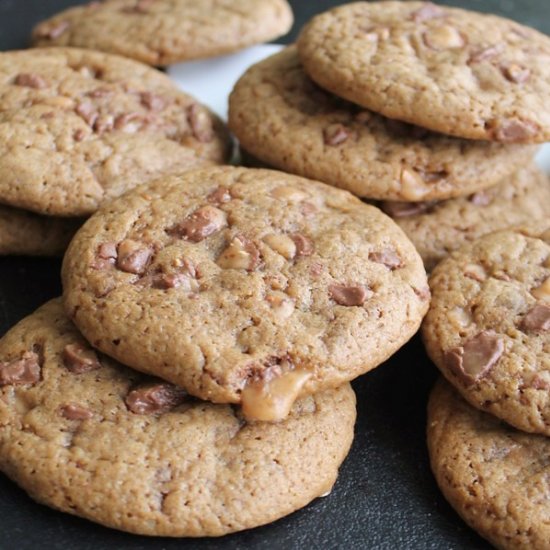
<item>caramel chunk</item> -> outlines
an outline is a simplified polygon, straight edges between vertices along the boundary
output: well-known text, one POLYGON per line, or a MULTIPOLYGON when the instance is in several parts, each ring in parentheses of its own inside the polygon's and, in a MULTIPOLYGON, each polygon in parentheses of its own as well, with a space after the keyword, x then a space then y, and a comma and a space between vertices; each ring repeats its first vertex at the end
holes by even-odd
POLYGON ((80 344, 67 344, 63 351, 63 361, 66 368, 71 372, 75 374, 80 374, 99 369, 101 365, 95 351, 80 344))
POLYGON ((329 287, 329 295, 337 304, 344 306, 362 306, 368 297, 372 296, 372 292, 362 285, 350 285, 334 284, 329 287))
POLYGON ((545 332, 550 330, 550 306, 542 304, 537 304, 529 310, 522 320, 520 326, 521 329, 526 332, 545 332))
POLYGON ((255 381, 245 387, 241 395, 243 416, 250 421, 259 421, 274 422, 282 420, 287 416, 304 385, 311 376, 309 372, 302 370, 292 370, 267 380, 255 381))
POLYGON ((20 73, 15 79, 15 84, 19 86, 32 88, 37 89, 43 89, 49 86, 44 78, 34 73, 20 73))
POLYGON ((10 362, 4 362, 0 363, 0 386, 11 385, 17 385, 34 384, 40 380, 41 368, 39 362, 39 357, 37 353, 33 352, 25 352, 21 359, 14 360, 10 362))
POLYGON ((504 44, 496 44, 491 46, 479 49, 471 53, 469 60, 469 64, 473 64, 491 60, 497 56, 504 51, 504 44))
POLYGON ((369 253, 369 259, 374 262, 383 264, 392 271, 402 266, 402 260, 393 248, 386 248, 380 251, 374 251, 369 253))
POLYGON ((381 203, 381 207, 384 212, 393 218, 399 218, 412 216, 421 214, 426 212, 433 206, 434 202, 429 201, 425 202, 414 202, 414 203, 395 201, 385 201, 381 203))
POLYGON ((431 296, 431 292, 429 287, 427 286, 422 288, 418 288, 412 287, 414 292, 418 297, 421 301, 426 301, 430 300, 431 296))
POLYGON ((38 29, 37 35, 39 38, 50 39, 55 39, 59 37, 70 27, 70 23, 67 21, 62 21, 52 26, 43 26, 38 29))
POLYGON ((213 204, 223 204, 231 201, 232 197, 230 191, 227 187, 220 186, 211 193, 208 197, 208 201, 213 204))
POLYGON ((216 233, 227 226, 227 215, 221 210, 212 206, 204 206, 196 211, 179 224, 170 230, 170 233, 195 243, 199 242, 216 233))
POLYGON ((249 239, 242 235, 239 235, 234 238, 226 249, 222 253, 218 259, 217 264, 224 269, 244 269, 248 271, 254 271, 258 266, 260 262, 260 253, 258 247, 249 239))
POLYGON ((323 132, 324 143, 328 145, 333 146, 339 145, 343 143, 347 140, 349 136, 349 132, 345 126, 339 123, 334 123, 325 128, 323 132))
POLYGON ((550 277, 548 277, 542 284, 535 288, 531 290, 531 294, 536 298, 543 301, 550 301, 550 277))
POLYGON ((144 273, 153 253, 152 249, 144 244, 130 239, 126 239, 119 244, 117 250, 117 259, 116 264, 117 268, 125 272, 140 275, 144 273))
POLYGON ((93 127, 96 120, 97 120, 98 114, 96 109, 93 104, 87 102, 83 102, 76 105, 75 111, 89 126, 93 127))
POLYGON ((497 363, 504 351, 504 344, 503 339, 494 333, 487 331, 483 331, 466 341, 462 346, 451 349, 446 352, 444 358, 445 362, 449 369, 467 385, 473 384, 487 376, 490 371, 497 363))
POLYGON ((160 96, 149 91, 140 93, 140 100, 142 105, 147 109, 153 111, 161 111, 165 106, 165 100, 160 96))
POLYGON ((502 72, 505 78, 511 82, 519 84, 525 83, 529 79, 530 75, 530 70, 520 65, 516 64, 511 64, 502 68, 502 72))
POLYGON ((115 130, 121 130, 127 133, 136 133, 143 124, 144 119, 139 113, 135 112, 131 112, 129 113, 125 113, 118 116, 114 119, 114 123, 113 125, 115 130))
POLYGON ((65 418, 69 420, 76 420, 80 421, 89 419, 93 417, 94 413, 88 409, 78 404, 74 403, 70 403, 65 405, 60 408, 60 414, 65 418))
POLYGON ((469 201, 476 206, 486 206, 490 204, 492 200, 489 194, 485 191, 479 191, 469 196, 469 201))
POLYGON ((303 235, 299 233, 295 233, 290 236, 295 245, 295 257, 299 258, 300 257, 310 256, 314 251, 314 246, 313 242, 310 238, 303 235))
POLYGON ((441 18, 445 16, 445 12, 442 8, 430 2, 426 2, 422 7, 411 14, 411 18, 414 22, 419 23, 429 20, 437 18, 441 18))
POLYGON ((198 104, 192 104, 188 109, 187 115, 188 117, 188 121, 194 136, 200 143, 207 143, 213 140, 214 136, 211 120, 206 110, 198 104))
POLYGON ((154 383, 145 384, 131 391, 126 397, 125 402, 129 410, 136 414, 158 414, 167 412, 184 402, 187 397, 187 393, 182 389, 169 383, 159 382, 152 382, 154 383))
POLYGON ((431 28, 425 32, 423 36, 424 42, 429 48, 438 51, 439 51, 464 47, 465 41, 463 37, 457 29, 448 25, 442 25, 442 26, 431 28))

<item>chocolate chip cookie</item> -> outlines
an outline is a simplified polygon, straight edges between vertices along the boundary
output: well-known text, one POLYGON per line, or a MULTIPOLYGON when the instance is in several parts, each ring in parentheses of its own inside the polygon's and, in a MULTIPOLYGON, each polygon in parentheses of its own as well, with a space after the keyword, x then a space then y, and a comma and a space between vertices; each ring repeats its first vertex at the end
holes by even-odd
POLYGON ((397 202, 385 202, 381 204, 382 209, 395 220, 415 245, 421 256, 428 271, 432 270, 438 262, 454 250, 488 233, 537 220, 550 219, 550 178, 535 165, 531 164, 522 168, 499 184, 462 198, 458 198, 440 202, 434 201, 413 203, 397 202))
POLYGON ((287 33, 293 24, 293 14, 286 0, 108 0, 71 8, 37 25, 31 34, 35 46, 73 46, 115 53, 152 65, 162 66, 182 61, 215 56, 235 51, 254 44, 271 40, 287 33))
POLYGON ((340 465, 351 446, 355 416, 355 396, 349 384, 299 400, 283 423, 247 423, 231 405, 215 405, 196 400, 171 384, 139 374, 92 350, 63 312, 61 300, 53 300, 22 321, 0 340, 0 468, 40 503, 116 528, 139 534, 167 536, 217 536, 271 522, 298 509, 332 489, 340 465))
POLYGON ((469 406, 448 383, 440 381, 433 390, 428 407, 428 443, 432 469, 439 485, 446 498, 467 523, 498 548, 516 549, 521 548, 542 550, 547 548, 550 537, 550 502, 548 494, 550 439, 539 435, 525 434, 507 426, 490 415, 476 410, 469 406))
POLYGON ((274 167, 324 182, 350 191, 359 196, 382 200, 409 201, 439 200, 471 193, 494 184, 512 173, 519 166, 535 156, 536 146, 520 146, 452 138, 380 116, 323 91, 308 78, 301 65, 295 47, 290 47, 250 68, 236 85, 230 97, 229 125, 247 152, 274 167))
POLYGON ((131 188, 163 174, 178 173, 197 166, 223 163, 229 155, 230 141, 226 129, 215 116, 189 96, 179 91, 166 75, 137 62, 106 54, 84 50, 52 48, 0 53, 0 202, 42 214, 61 216, 78 216, 90 214, 103 202, 119 195, 131 188))
POLYGON ((547 219, 537 225, 492 233, 453 253, 436 267, 430 278, 432 301, 422 328, 424 341, 429 355, 446 377, 472 405, 495 415, 521 430, 550 435, 550 223, 547 219))
POLYGON ((62 267, 66 311, 93 346, 135 368, 156 375, 181 386, 194 395, 215 402, 241 403, 246 417, 268 421, 285 417, 295 397, 337 386, 381 364, 415 333, 428 306, 429 292, 422 262, 412 244, 394 222, 374 207, 366 205, 347 192, 281 172, 217 166, 155 181, 105 206, 83 226, 70 245, 62 267))
POLYGON ((59 218, 42 216, 23 210, 0 205, 0 255, 61 256, 65 250, 75 232, 83 224, 83 219, 59 218))
POLYGON ((315 17, 302 31, 298 43, 300 56, 307 72, 319 85, 342 97, 387 116, 458 137, 519 143, 542 142, 550 140, 550 107, 547 99, 550 88, 550 38, 534 30, 504 18, 421 2, 357 2, 338 7, 315 17))

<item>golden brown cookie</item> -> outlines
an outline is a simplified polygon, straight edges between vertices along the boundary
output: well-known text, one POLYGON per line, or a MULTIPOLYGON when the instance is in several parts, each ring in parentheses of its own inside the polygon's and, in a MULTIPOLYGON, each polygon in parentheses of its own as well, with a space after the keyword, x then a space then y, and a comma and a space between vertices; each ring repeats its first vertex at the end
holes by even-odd
POLYGON ((122 55, 152 65, 162 66, 182 61, 215 56, 235 51, 254 44, 269 41, 287 33, 293 24, 292 11, 286 0, 105 0, 70 8, 37 25, 32 32, 33 43, 37 46, 71 46, 103 51, 122 55))
POLYGON ((61 256, 78 228, 82 225, 84 219, 59 218, 42 216, 16 208, 0 205, 0 255, 61 256))
POLYGON ((224 163, 230 152, 229 136, 221 121, 191 97, 179 91, 167 76, 149 67, 121 57, 85 50, 50 48, 0 53, 0 202, 42 214, 61 216, 79 216, 92 213, 103 202, 155 177, 166 174, 178 173, 197 166, 224 163))
POLYGON ((443 493, 449 502, 468 524, 498 548, 506 549, 547 550, 550 538, 550 501, 548 494, 550 439, 543 436, 523 433, 507 426, 490 415, 476 410, 467 404, 448 383, 440 380, 431 394, 428 409, 428 423, 427 434, 432 470, 443 493))
POLYGON ((383 117, 347 102, 322 90, 307 77, 300 63, 295 46, 291 46, 250 68, 237 83, 230 97, 229 110, 229 126, 247 152, 273 167, 324 182, 350 191, 359 196, 378 200, 411 201, 439 200, 469 194, 492 185, 513 173, 517 167, 533 158, 537 146, 527 145, 523 146, 458 139, 438 134, 383 117))
POLYGON ((409 240, 389 217, 344 191, 281 172, 217 166, 155 181, 105 206, 82 227, 71 244, 63 264, 65 309, 88 340, 96 347, 124 363, 180 385, 194 395, 215 402, 242 403, 246 417, 264 420, 283 418, 296 397, 337 386, 381 364, 416 332, 428 305, 429 294, 423 263, 409 240))
POLYGON ((297 401, 287 419, 280 423, 247 423, 233 406, 200 402, 168 383, 144 376, 94 352, 66 317, 60 300, 53 300, 19 323, 0 340, 0 469, 42 504, 116 528, 138 534, 165 536, 217 536, 265 524, 290 513, 331 490, 352 441, 355 416, 355 396, 349 384, 297 401))
POLYGON ((453 253, 437 265, 430 278, 432 301, 422 328, 423 337, 428 354, 445 376, 472 405, 495 415, 521 430, 550 435, 550 221, 547 219, 531 226, 496 232, 485 236, 453 253))
POLYGON ((550 139, 550 108, 547 99, 550 88, 550 38, 534 30, 504 18, 423 2, 357 2, 343 5, 315 17, 303 30, 298 41, 300 56, 307 72, 319 85, 342 97, 389 117, 458 137, 520 143, 541 143, 550 139))
POLYGON ((550 178, 532 163, 522 168, 499 184, 462 198, 458 198, 440 202, 435 201, 414 203, 396 202, 384 202, 380 206, 406 233, 418 250, 428 271, 432 270, 436 264, 454 250, 488 233, 517 225, 550 218, 550 178))

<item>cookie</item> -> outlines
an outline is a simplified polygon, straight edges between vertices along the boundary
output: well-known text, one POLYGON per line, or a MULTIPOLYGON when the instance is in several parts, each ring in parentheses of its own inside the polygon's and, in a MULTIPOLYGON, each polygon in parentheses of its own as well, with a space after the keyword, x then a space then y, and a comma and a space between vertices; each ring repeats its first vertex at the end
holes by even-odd
POLYGON ((550 139, 550 107, 547 100, 550 89, 550 38, 534 30, 504 18, 421 2, 357 2, 338 7, 315 17, 303 30, 298 40, 299 52, 306 71, 319 85, 338 95, 384 115, 439 132, 465 138, 518 143, 540 143, 550 139))
POLYGON ((548 218, 537 225, 497 232, 487 235, 455 252, 438 264, 430 278, 432 301, 422 328, 422 333, 428 354, 445 376, 473 406, 493 414, 521 430, 550 435, 550 224, 548 218))
POLYGON ((475 410, 466 403, 448 383, 439 380, 431 395, 428 408, 428 421, 427 436, 432 469, 440 488, 449 502, 468 524, 498 548, 507 549, 547 549, 550 538, 550 502, 548 494, 550 439, 539 435, 525 434, 507 426, 488 414, 475 410))
POLYGON ((53 216, 82 216, 94 212, 101 203, 119 195, 141 183, 164 174, 178 173, 197 166, 224 163, 230 151, 229 136, 221 121, 191 97, 179 91, 166 75, 139 63, 115 56, 83 50, 50 48, 39 50, 0 53, 0 203, 53 216))
POLYGON ((0 255, 62 256, 72 237, 77 230, 83 223, 83 219, 59 218, 41 216, 23 210, 0 205, 0 255))
POLYGON ((439 200, 467 194, 495 184, 534 156, 537 147, 528 145, 522 146, 463 140, 429 132, 367 111, 323 91, 311 81, 303 71, 295 47, 290 47, 252 67, 237 83, 230 97, 229 126, 247 152, 274 167, 346 189, 359 196, 382 200, 411 201, 439 200))
POLYGON ((390 218, 346 192, 316 182, 279 172, 230 167, 214 167, 159 180, 105 206, 82 227, 69 247, 62 270, 66 311, 93 346, 130 366, 180 385, 193 395, 214 402, 241 403, 247 419, 274 420, 284 417, 295 398, 339 385, 381 364, 415 333, 428 306, 429 292, 422 262, 412 244, 390 218))
POLYGON ((33 499, 60 510, 96 521, 104 525, 138 534, 168 536, 216 536, 261 525, 288 514, 330 491, 352 442, 355 417, 355 396, 349 384, 297 401, 287 419, 279 424, 246 422, 231 405, 215 405, 196 400, 173 385, 141 375, 92 350, 64 314, 61 300, 53 300, 19 323, 0 341, 0 469, 27 491, 33 499))
POLYGON ((550 178, 533 164, 522 168, 499 184, 465 197, 443 201, 411 203, 399 202, 385 202, 381 204, 382 209, 394 219, 412 241, 420 254, 428 271, 432 270, 436 264, 454 250, 488 233, 517 225, 550 218, 550 178))
POLYGON ((93 49, 122 55, 152 65, 163 66, 178 62, 215 56, 232 52, 254 44, 269 41, 287 33, 293 24, 292 11, 286 0, 210 0, 206 2, 193 0, 108 0, 70 8, 39 24, 33 30, 32 39, 35 46, 69 46, 93 49))

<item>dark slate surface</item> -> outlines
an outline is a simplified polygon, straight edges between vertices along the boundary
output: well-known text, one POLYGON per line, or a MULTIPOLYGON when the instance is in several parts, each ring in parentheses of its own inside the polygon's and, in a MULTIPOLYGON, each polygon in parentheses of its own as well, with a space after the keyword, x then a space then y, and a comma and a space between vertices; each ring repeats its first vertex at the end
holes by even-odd
MULTIPOLYGON (((0 473, 0 549, 118 549, 230 549, 375 548, 449 548, 488 548, 487 544, 465 525, 442 498, 430 472, 425 443, 425 406, 428 393, 437 373, 426 357, 418 340, 414 340, 386 364, 353 383, 358 396, 358 419, 355 443, 331 495, 315 502, 306 508, 271 525, 220 539, 189 540, 183 539, 156 539, 127 535, 37 505, 0 473)), ((45 301, 60 294, 59 261, 17 258, 0 258, 0 334, 45 301)), ((66 7, 80 3, 73 0, 0 0, 0 50, 25 47, 32 24, 66 7)), ((443 3, 502 14, 550 33, 550 0, 463 0, 443 3)), ((291 0, 296 16, 296 25, 285 41, 293 40, 300 26, 312 15, 340 3, 329 0, 291 0)))

